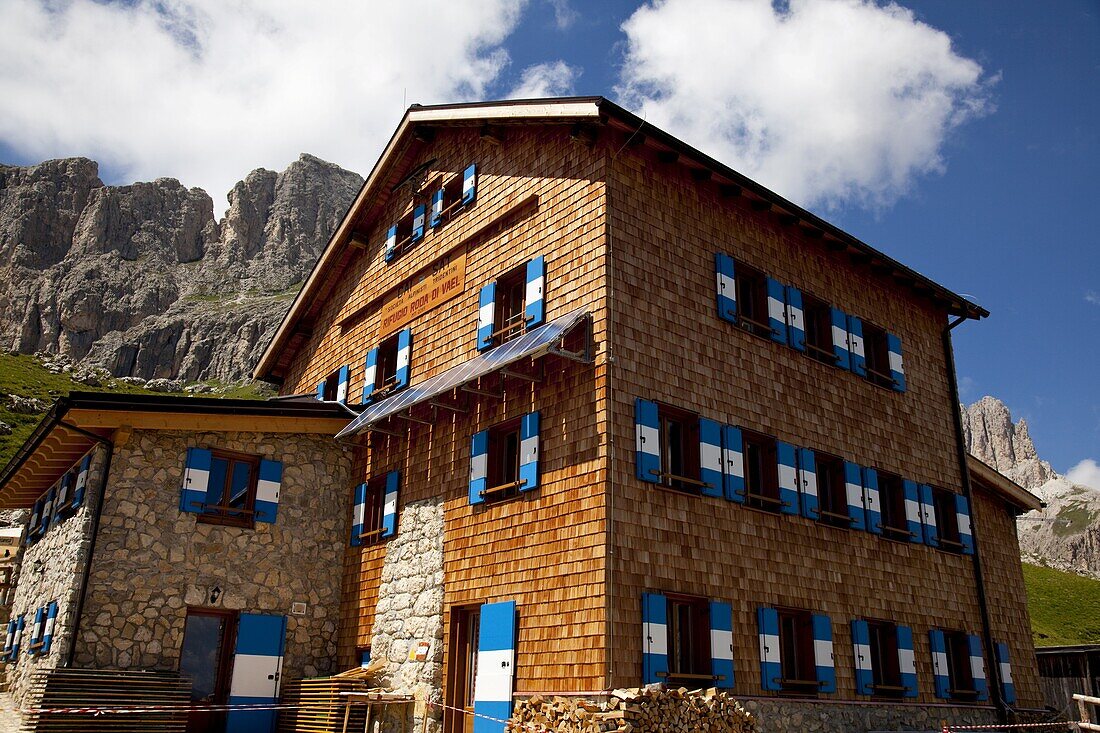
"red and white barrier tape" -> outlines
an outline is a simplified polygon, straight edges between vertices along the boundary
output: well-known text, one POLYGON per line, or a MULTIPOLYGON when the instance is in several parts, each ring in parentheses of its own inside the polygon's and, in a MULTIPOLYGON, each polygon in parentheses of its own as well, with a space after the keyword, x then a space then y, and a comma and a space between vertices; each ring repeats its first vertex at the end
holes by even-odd
POLYGON ((942 733, 954 733, 962 731, 1004 731, 1043 728, 1060 727, 1066 730, 1074 730, 1075 724, 1071 722, 1045 722, 1040 723, 998 724, 976 725, 954 725, 944 726, 942 733))

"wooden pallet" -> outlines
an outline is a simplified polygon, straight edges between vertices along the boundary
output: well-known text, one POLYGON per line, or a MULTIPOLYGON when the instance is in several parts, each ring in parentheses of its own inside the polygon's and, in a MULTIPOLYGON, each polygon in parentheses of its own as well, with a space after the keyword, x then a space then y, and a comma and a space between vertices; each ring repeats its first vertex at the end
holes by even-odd
POLYGON ((24 717, 22 730, 28 733, 56 731, 70 733, 121 731, 136 733, 184 733, 187 723, 187 712, 178 708, 190 704, 191 682, 177 673, 141 671, 114 670, 54 669, 33 674, 28 700, 31 710, 59 708, 174 706, 178 709, 163 712, 111 713, 97 716, 90 713, 58 713, 32 712, 24 717))
MULTIPOLYGON (((340 733, 343 727, 345 711, 345 701, 340 692, 364 692, 372 688, 366 680, 352 677, 330 677, 298 680, 285 683, 282 689, 281 704, 301 706, 280 711, 277 729, 279 733, 340 733)), ((363 729, 365 721, 365 707, 352 707, 347 730, 359 731, 363 729)))

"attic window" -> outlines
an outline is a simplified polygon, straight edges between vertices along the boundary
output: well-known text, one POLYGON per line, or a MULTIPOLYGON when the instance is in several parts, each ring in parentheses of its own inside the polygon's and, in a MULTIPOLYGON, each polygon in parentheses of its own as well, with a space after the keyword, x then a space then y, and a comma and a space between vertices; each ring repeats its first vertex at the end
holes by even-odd
POLYGON ((415 194, 408 211, 386 230, 384 240, 384 257, 387 262, 392 261, 423 239, 429 232, 442 226, 476 201, 476 165, 469 165, 460 173, 453 174, 445 182, 440 178, 421 188, 419 193, 415 194))

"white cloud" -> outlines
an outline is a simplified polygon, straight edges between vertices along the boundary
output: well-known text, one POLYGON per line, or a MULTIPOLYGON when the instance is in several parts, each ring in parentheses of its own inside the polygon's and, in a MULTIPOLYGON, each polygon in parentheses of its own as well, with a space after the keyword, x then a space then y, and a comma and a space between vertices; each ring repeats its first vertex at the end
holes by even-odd
POLYGON ((568 95, 573 93, 575 79, 581 74, 581 69, 567 64, 561 60, 533 65, 525 68, 518 83, 509 94, 509 98, 518 99, 537 98, 568 95))
POLYGON ((571 7, 569 0, 549 0, 554 12, 555 24, 559 30, 568 30, 575 22, 579 17, 579 13, 571 7))
POLYGON ((1073 483, 1087 486, 1100 491, 1100 466, 1095 459, 1084 459, 1069 470, 1066 477, 1073 483))
POLYGON ((977 63, 954 52, 949 36, 917 20, 912 12, 893 3, 880 4, 866 0, 791 0, 783 10, 768 0, 653 0, 636 11, 622 26, 628 40, 618 95, 646 118, 787 197, 805 205, 885 207, 904 194, 919 176, 944 170, 942 147, 950 131, 966 119, 990 112, 989 81, 977 63))
POLYGON ((1085 297, 1086 302, 1095 305, 1100 305, 1100 293, 1090 290, 1086 292, 1085 297))
POLYGON ((0 139, 27 157, 93 156, 131 180, 167 176, 208 189, 220 213, 227 190, 255 166, 281 169, 301 152, 310 152, 366 174, 404 110, 403 102, 435 103, 482 98, 509 59, 501 44, 516 25, 523 5, 511 0, 407 0, 401 3, 185 0, 109 4, 84 0, 45 3, 32 0, 10 0, 4 4, 0 38, 0 139))

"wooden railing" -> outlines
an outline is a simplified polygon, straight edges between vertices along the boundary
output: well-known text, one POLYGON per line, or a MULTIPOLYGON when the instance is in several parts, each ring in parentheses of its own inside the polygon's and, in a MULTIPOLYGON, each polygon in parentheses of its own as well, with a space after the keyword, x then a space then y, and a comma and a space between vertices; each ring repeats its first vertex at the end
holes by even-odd
POLYGON ((1100 731, 1100 725, 1091 722, 1092 718, 1089 709, 1090 705, 1100 707, 1100 697, 1096 697, 1079 694, 1074 694, 1073 699, 1077 702, 1080 718, 1080 722, 1076 722, 1077 730, 1082 731, 1100 731))

